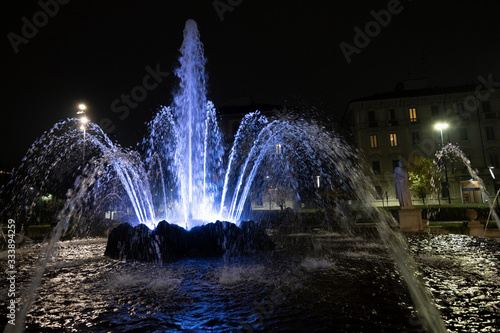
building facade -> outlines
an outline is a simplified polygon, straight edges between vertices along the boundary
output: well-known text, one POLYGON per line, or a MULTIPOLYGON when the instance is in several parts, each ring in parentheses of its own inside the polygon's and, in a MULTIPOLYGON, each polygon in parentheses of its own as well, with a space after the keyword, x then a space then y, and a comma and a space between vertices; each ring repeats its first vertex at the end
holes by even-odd
MULTIPOLYGON (((499 187, 500 167, 500 90, 496 90, 491 86, 476 85, 458 87, 438 88, 402 89, 393 93, 382 94, 356 100, 350 103, 346 112, 350 117, 352 133, 357 146, 362 152, 373 173, 373 182, 380 205, 397 205, 393 177, 394 169, 400 160, 410 171, 416 155, 435 160, 435 154, 443 145, 450 143, 459 148, 470 161, 472 167, 483 181, 490 196, 494 196, 499 187), (436 129, 436 123, 446 124, 448 128, 436 129)), ((426 198, 426 203, 478 203, 486 200, 479 189, 480 184, 472 179, 460 157, 446 156, 445 161, 448 182, 444 181, 440 190, 426 198)), ((413 194, 414 205, 423 203, 413 194)))

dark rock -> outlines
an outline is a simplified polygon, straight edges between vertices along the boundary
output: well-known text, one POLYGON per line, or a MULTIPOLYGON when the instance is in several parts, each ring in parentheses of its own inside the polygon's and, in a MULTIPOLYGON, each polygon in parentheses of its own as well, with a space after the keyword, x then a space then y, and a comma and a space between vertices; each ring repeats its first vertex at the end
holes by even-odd
POLYGON ((272 250, 274 246, 273 242, 259 225, 251 221, 241 223, 241 228, 230 222, 215 222, 196 227, 188 231, 179 226, 162 221, 157 225, 156 229, 152 231, 143 224, 133 227, 128 224, 122 224, 112 230, 109 235, 105 255, 115 259, 145 261, 151 262, 162 261, 166 262, 186 257, 205 257, 246 254, 272 250))
POLYGON ((159 251, 161 253, 161 257, 163 261, 167 261, 176 259, 184 257, 190 246, 189 240, 188 233, 185 229, 179 226, 174 224, 170 224, 165 221, 161 221, 153 232, 155 239, 158 243, 159 251))
POLYGON ((108 237, 108 243, 105 251, 105 255, 116 259, 155 262, 161 260, 160 252, 157 250, 158 244, 154 238, 151 230, 146 226, 142 224, 134 227, 127 223, 120 225, 113 229, 108 237))
POLYGON ((110 233, 108 237, 108 240, 105 252, 105 255, 117 259, 123 259, 124 253, 129 249, 128 244, 130 240, 130 235, 132 232, 132 226, 127 223, 123 223, 114 228, 110 233))

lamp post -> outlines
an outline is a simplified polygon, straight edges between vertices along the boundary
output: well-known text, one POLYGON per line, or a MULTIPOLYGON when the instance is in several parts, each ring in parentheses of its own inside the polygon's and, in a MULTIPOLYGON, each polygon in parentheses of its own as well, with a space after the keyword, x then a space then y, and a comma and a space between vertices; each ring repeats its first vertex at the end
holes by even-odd
POLYGON ((89 121, 85 114, 86 112, 86 105, 84 104, 79 104, 77 114, 79 115, 83 115, 80 117, 80 121, 81 123, 80 128, 83 132, 83 162, 85 162, 85 154, 86 134, 86 125, 88 122, 89 121))
MULTIPOLYGON (((447 170, 446 161, 444 156, 443 155, 443 160, 445 172, 445 183, 447 195, 449 204, 451 204, 451 199, 449 185, 447 170)), ((436 123, 434 126, 435 129, 440 131, 441 143, 441 149, 444 145, 443 130, 447 129, 449 124, 445 123, 436 123)))
POLYGON ((500 188, 498 191, 497 188, 497 181, 493 170, 494 168, 494 166, 490 165, 488 168, 494 183, 493 182, 494 188, 494 190, 496 194, 495 199, 492 201, 496 201, 498 206, 499 203, 498 199, 499 201, 500 188))

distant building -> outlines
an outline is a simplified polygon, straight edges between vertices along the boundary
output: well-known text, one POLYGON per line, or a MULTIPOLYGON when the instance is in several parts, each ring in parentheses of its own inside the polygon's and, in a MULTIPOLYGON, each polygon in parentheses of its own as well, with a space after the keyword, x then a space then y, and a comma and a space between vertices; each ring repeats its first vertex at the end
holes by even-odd
MULTIPOLYGON (((399 160, 410 166, 415 155, 433 159, 435 152, 441 148, 441 133, 433 127, 438 122, 447 123, 449 127, 443 131, 443 143, 451 143, 459 147, 470 160, 473 169, 477 169, 486 186, 487 191, 494 196, 499 187, 500 167, 500 88, 496 90, 490 85, 479 85, 443 88, 429 88, 427 81, 414 81, 399 85, 395 92, 377 95, 352 101, 349 105, 346 114, 350 117, 352 133, 357 146, 363 153, 373 172, 373 181, 380 204, 397 205, 394 186, 393 171, 399 160)), ((441 203, 447 203, 449 197, 452 203, 473 203, 485 201, 480 192, 478 183, 472 180, 462 162, 449 160, 447 170, 449 181, 449 194, 444 185, 441 195, 441 203)), ((437 195, 426 199, 431 203, 437 203, 437 195)), ((413 201, 419 203, 419 199, 414 196, 413 201)))
POLYGON ((230 139, 234 138, 235 135, 244 116, 249 113, 257 111, 269 118, 278 114, 283 108, 282 106, 266 104, 258 104, 254 103, 253 99, 248 97, 244 97, 242 98, 237 98, 227 101, 220 106, 216 106, 219 122, 220 129, 224 135, 230 139))

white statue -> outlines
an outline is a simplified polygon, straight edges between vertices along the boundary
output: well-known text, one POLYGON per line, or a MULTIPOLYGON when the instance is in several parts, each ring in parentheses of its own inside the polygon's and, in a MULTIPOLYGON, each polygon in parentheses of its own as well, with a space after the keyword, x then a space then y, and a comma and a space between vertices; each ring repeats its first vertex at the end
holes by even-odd
POLYGON ((401 208, 413 208, 408 183, 408 173, 403 166, 403 162, 399 161, 399 166, 394 169, 394 177, 395 183, 396 195, 399 201, 401 208))

